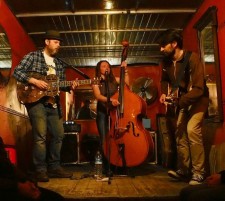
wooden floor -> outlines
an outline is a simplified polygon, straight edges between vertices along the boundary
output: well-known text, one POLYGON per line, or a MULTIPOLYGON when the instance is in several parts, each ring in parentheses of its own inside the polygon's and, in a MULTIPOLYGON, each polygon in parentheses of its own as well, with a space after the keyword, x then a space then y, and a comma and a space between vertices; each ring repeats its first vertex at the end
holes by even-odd
POLYGON ((65 168, 73 172, 73 179, 50 179, 50 181, 45 183, 39 183, 39 186, 47 188, 55 191, 59 193, 64 196, 68 200, 102 200, 130 200, 134 201, 137 200, 144 200, 177 201, 180 190, 184 187, 188 185, 187 183, 175 181, 167 176, 167 170, 159 166, 152 164, 146 164, 139 167, 131 168, 128 176, 114 176, 111 178, 111 182, 105 181, 97 181, 93 176, 93 167, 89 164, 81 164, 77 165, 64 166, 65 168))

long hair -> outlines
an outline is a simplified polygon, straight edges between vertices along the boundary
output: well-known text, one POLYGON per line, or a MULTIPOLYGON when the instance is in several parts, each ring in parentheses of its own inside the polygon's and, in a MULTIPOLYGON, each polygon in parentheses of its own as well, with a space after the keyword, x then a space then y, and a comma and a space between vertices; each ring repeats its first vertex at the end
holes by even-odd
POLYGON ((98 62, 95 70, 95 76, 98 78, 102 77, 101 76, 100 65, 101 67, 102 62, 104 62, 108 63, 110 70, 109 76, 109 80, 111 81, 115 80, 115 77, 112 71, 112 67, 110 63, 106 60, 102 60, 98 62))

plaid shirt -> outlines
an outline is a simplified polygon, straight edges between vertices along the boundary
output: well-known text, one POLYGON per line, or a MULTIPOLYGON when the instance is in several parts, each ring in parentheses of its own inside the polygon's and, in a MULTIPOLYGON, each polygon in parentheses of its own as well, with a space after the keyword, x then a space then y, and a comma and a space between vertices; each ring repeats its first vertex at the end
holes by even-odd
MULTIPOLYGON (((36 50, 38 51, 31 52, 24 56, 24 57, 16 67, 14 71, 13 75, 16 79, 17 80, 24 83, 27 83, 30 78, 28 73, 35 72, 45 76, 46 75, 47 75, 48 68, 46 63, 44 57, 42 50, 36 50)), ((61 61, 57 58, 55 56, 54 61, 54 62, 56 66, 56 74, 59 79, 59 81, 63 81, 66 80, 65 73, 65 67, 61 61)), ((65 91, 69 91, 69 90, 68 86, 67 88, 62 88, 61 90, 65 91)))

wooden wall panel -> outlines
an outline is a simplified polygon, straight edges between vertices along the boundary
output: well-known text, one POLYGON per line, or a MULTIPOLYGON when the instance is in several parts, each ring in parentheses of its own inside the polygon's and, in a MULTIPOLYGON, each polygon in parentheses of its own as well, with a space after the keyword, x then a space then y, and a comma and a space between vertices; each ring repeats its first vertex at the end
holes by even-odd
MULTIPOLYGON (((26 113, 24 106, 19 104, 16 93, 16 84, 15 80, 11 77, 8 84, 4 87, 0 89, 0 115, 1 129, 0 134, 6 144, 15 146, 17 153, 17 162, 19 166, 25 169, 28 167, 29 160, 28 159, 31 153, 30 148, 31 127, 28 119, 26 113)), ((4 30, 7 35, 9 42, 11 46, 12 58, 12 67, 10 73, 11 75, 14 69, 24 55, 29 52, 36 49, 34 44, 28 35, 23 29, 20 24, 15 17, 6 4, 4 0, 0 0, 0 26, 2 26, 4 30)))

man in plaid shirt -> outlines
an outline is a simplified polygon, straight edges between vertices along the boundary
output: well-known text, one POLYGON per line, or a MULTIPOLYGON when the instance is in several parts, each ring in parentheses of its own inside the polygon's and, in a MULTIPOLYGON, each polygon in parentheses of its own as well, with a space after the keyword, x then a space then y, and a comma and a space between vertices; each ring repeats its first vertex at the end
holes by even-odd
MULTIPOLYGON (((49 181, 49 177, 62 178, 70 178, 73 174, 64 170, 60 165, 60 154, 64 132, 59 97, 58 95, 54 97, 50 97, 46 96, 37 101, 31 103, 25 104, 31 121, 33 138, 33 161, 35 168, 37 181, 44 182, 49 181), (47 129, 51 135, 49 144, 48 159, 46 156, 47 151, 46 148, 46 143, 47 129)), ((41 76, 54 75, 61 81, 65 81, 65 65, 55 56, 59 50, 61 40, 60 33, 54 30, 50 30, 45 33, 44 41, 45 45, 43 50, 38 50, 25 55, 24 57, 16 68, 13 74, 17 81, 24 83, 27 83, 34 86, 43 91, 48 90, 48 84, 44 79, 39 79, 31 74, 32 73, 40 74, 41 76)), ((78 85, 78 83, 74 81, 71 86, 59 88, 64 91, 76 90, 75 89, 78 85)))

